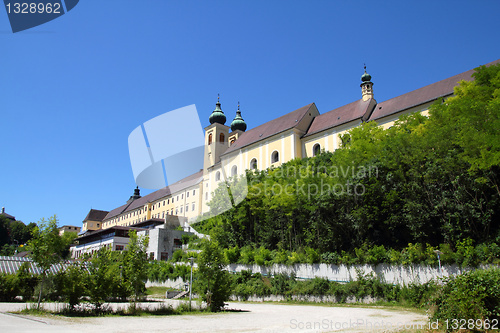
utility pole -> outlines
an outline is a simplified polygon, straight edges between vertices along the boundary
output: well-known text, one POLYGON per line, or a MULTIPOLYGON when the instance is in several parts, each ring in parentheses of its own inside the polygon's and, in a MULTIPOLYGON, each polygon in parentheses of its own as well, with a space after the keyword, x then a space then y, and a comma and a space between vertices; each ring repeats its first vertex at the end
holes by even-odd
POLYGON ((194 257, 191 257, 187 259, 189 259, 191 263, 191 272, 190 277, 189 294, 189 309, 191 312, 192 308, 192 289, 193 275, 193 271, 194 257))
POLYGON ((440 254, 441 254, 443 253, 439 250, 435 250, 433 251, 437 254, 439 269, 439 274, 442 279, 442 271, 440 259, 440 254))

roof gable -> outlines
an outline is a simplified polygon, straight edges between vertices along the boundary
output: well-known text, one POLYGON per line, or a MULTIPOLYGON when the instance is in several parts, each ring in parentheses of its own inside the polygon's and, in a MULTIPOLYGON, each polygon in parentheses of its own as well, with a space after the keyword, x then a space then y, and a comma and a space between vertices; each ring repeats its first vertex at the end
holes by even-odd
POLYGON ((298 126, 309 111, 313 109, 317 112, 315 104, 313 103, 307 105, 289 113, 242 133, 240 137, 236 140, 234 144, 229 147, 222 155, 225 155, 249 145, 290 129, 298 126))
POLYGON ((109 213, 108 211, 97 210, 95 209, 91 209, 88 214, 85 218, 83 222, 85 222, 89 220, 94 221, 100 221, 104 220, 109 213))
POLYGON ((361 99, 315 117, 305 136, 308 136, 343 124, 354 120, 361 119, 366 120, 369 116, 376 104, 376 100, 372 99, 365 101, 361 99))

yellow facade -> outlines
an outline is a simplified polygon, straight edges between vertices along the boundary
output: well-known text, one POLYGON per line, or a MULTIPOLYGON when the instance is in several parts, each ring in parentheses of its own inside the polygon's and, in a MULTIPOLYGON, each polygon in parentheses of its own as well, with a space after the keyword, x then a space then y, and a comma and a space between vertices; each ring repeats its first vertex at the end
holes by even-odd
MULTIPOLYGON (((246 124, 242 127, 225 126, 225 118, 219 103, 210 118, 212 123, 205 128, 204 166, 199 178, 179 185, 164 195, 158 196, 133 209, 124 208, 122 213, 114 211, 101 221, 88 219, 84 221, 82 231, 103 229, 115 226, 129 226, 152 219, 163 219, 168 215, 176 215, 192 220, 209 211, 208 204, 212 198, 213 193, 222 182, 251 169, 264 170, 271 167, 276 167, 295 158, 305 158, 312 157, 323 151, 333 152, 341 146, 341 136, 364 122, 374 120, 384 129, 390 129, 401 115, 419 112, 428 117, 429 106, 437 100, 443 100, 453 94, 453 87, 461 80, 470 80, 473 72, 469 71, 380 103, 374 100, 373 84, 365 69, 361 86, 361 99, 322 115, 321 121, 315 121, 320 114, 313 102, 305 106, 270 122, 246 131, 246 124), (269 128, 277 131, 270 134, 269 128)), ((239 123, 241 125, 242 118, 238 107, 239 123)))

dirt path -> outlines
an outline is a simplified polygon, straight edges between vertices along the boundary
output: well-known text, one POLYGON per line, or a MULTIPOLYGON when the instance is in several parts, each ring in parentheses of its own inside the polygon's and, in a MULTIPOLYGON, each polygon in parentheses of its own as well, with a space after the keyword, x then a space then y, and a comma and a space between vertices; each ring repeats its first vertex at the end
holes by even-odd
MULTIPOLYGON (((427 325, 427 318, 423 315, 408 311, 390 310, 371 307, 366 308, 346 307, 336 307, 305 305, 294 305, 263 303, 237 303, 231 302, 228 308, 243 310, 238 312, 214 314, 130 317, 73 318, 57 317, 29 317, 6 314, 7 311, 15 311, 26 307, 21 303, 0 303, 0 332, 97 332, 101 333, 112 332, 266 332, 350 332, 397 331, 401 328, 418 328, 417 325, 427 325)), ((49 308, 55 308, 62 305, 50 304, 49 308)), ((175 301, 169 301, 171 305, 176 305, 175 301)), ((126 305, 120 305, 112 304, 113 307, 126 305)))

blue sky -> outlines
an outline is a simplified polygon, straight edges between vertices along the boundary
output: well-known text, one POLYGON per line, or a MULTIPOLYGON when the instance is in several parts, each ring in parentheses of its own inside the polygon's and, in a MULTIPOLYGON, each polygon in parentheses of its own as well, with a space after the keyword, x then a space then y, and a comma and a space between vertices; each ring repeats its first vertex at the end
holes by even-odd
POLYGON ((500 4, 497 0, 467 1, 242 1, 82 0, 73 10, 57 19, 35 28, 12 34, 5 9, 0 9, 0 36, 2 48, 0 55, 0 206, 6 206, 6 212, 27 223, 57 214, 60 224, 80 225, 90 209, 110 210, 125 203, 135 188, 126 139, 132 130, 146 121, 165 112, 195 103, 204 127, 208 125, 208 119, 220 92, 222 107, 230 123, 240 100, 243 118, 251 128, 313 102, 322 113, 361 98, 360 80, 365 62, 374 83, 375 98, 380 102, 437 81, 500 58, 500 44, 498 40, 498 15, 500 4))

